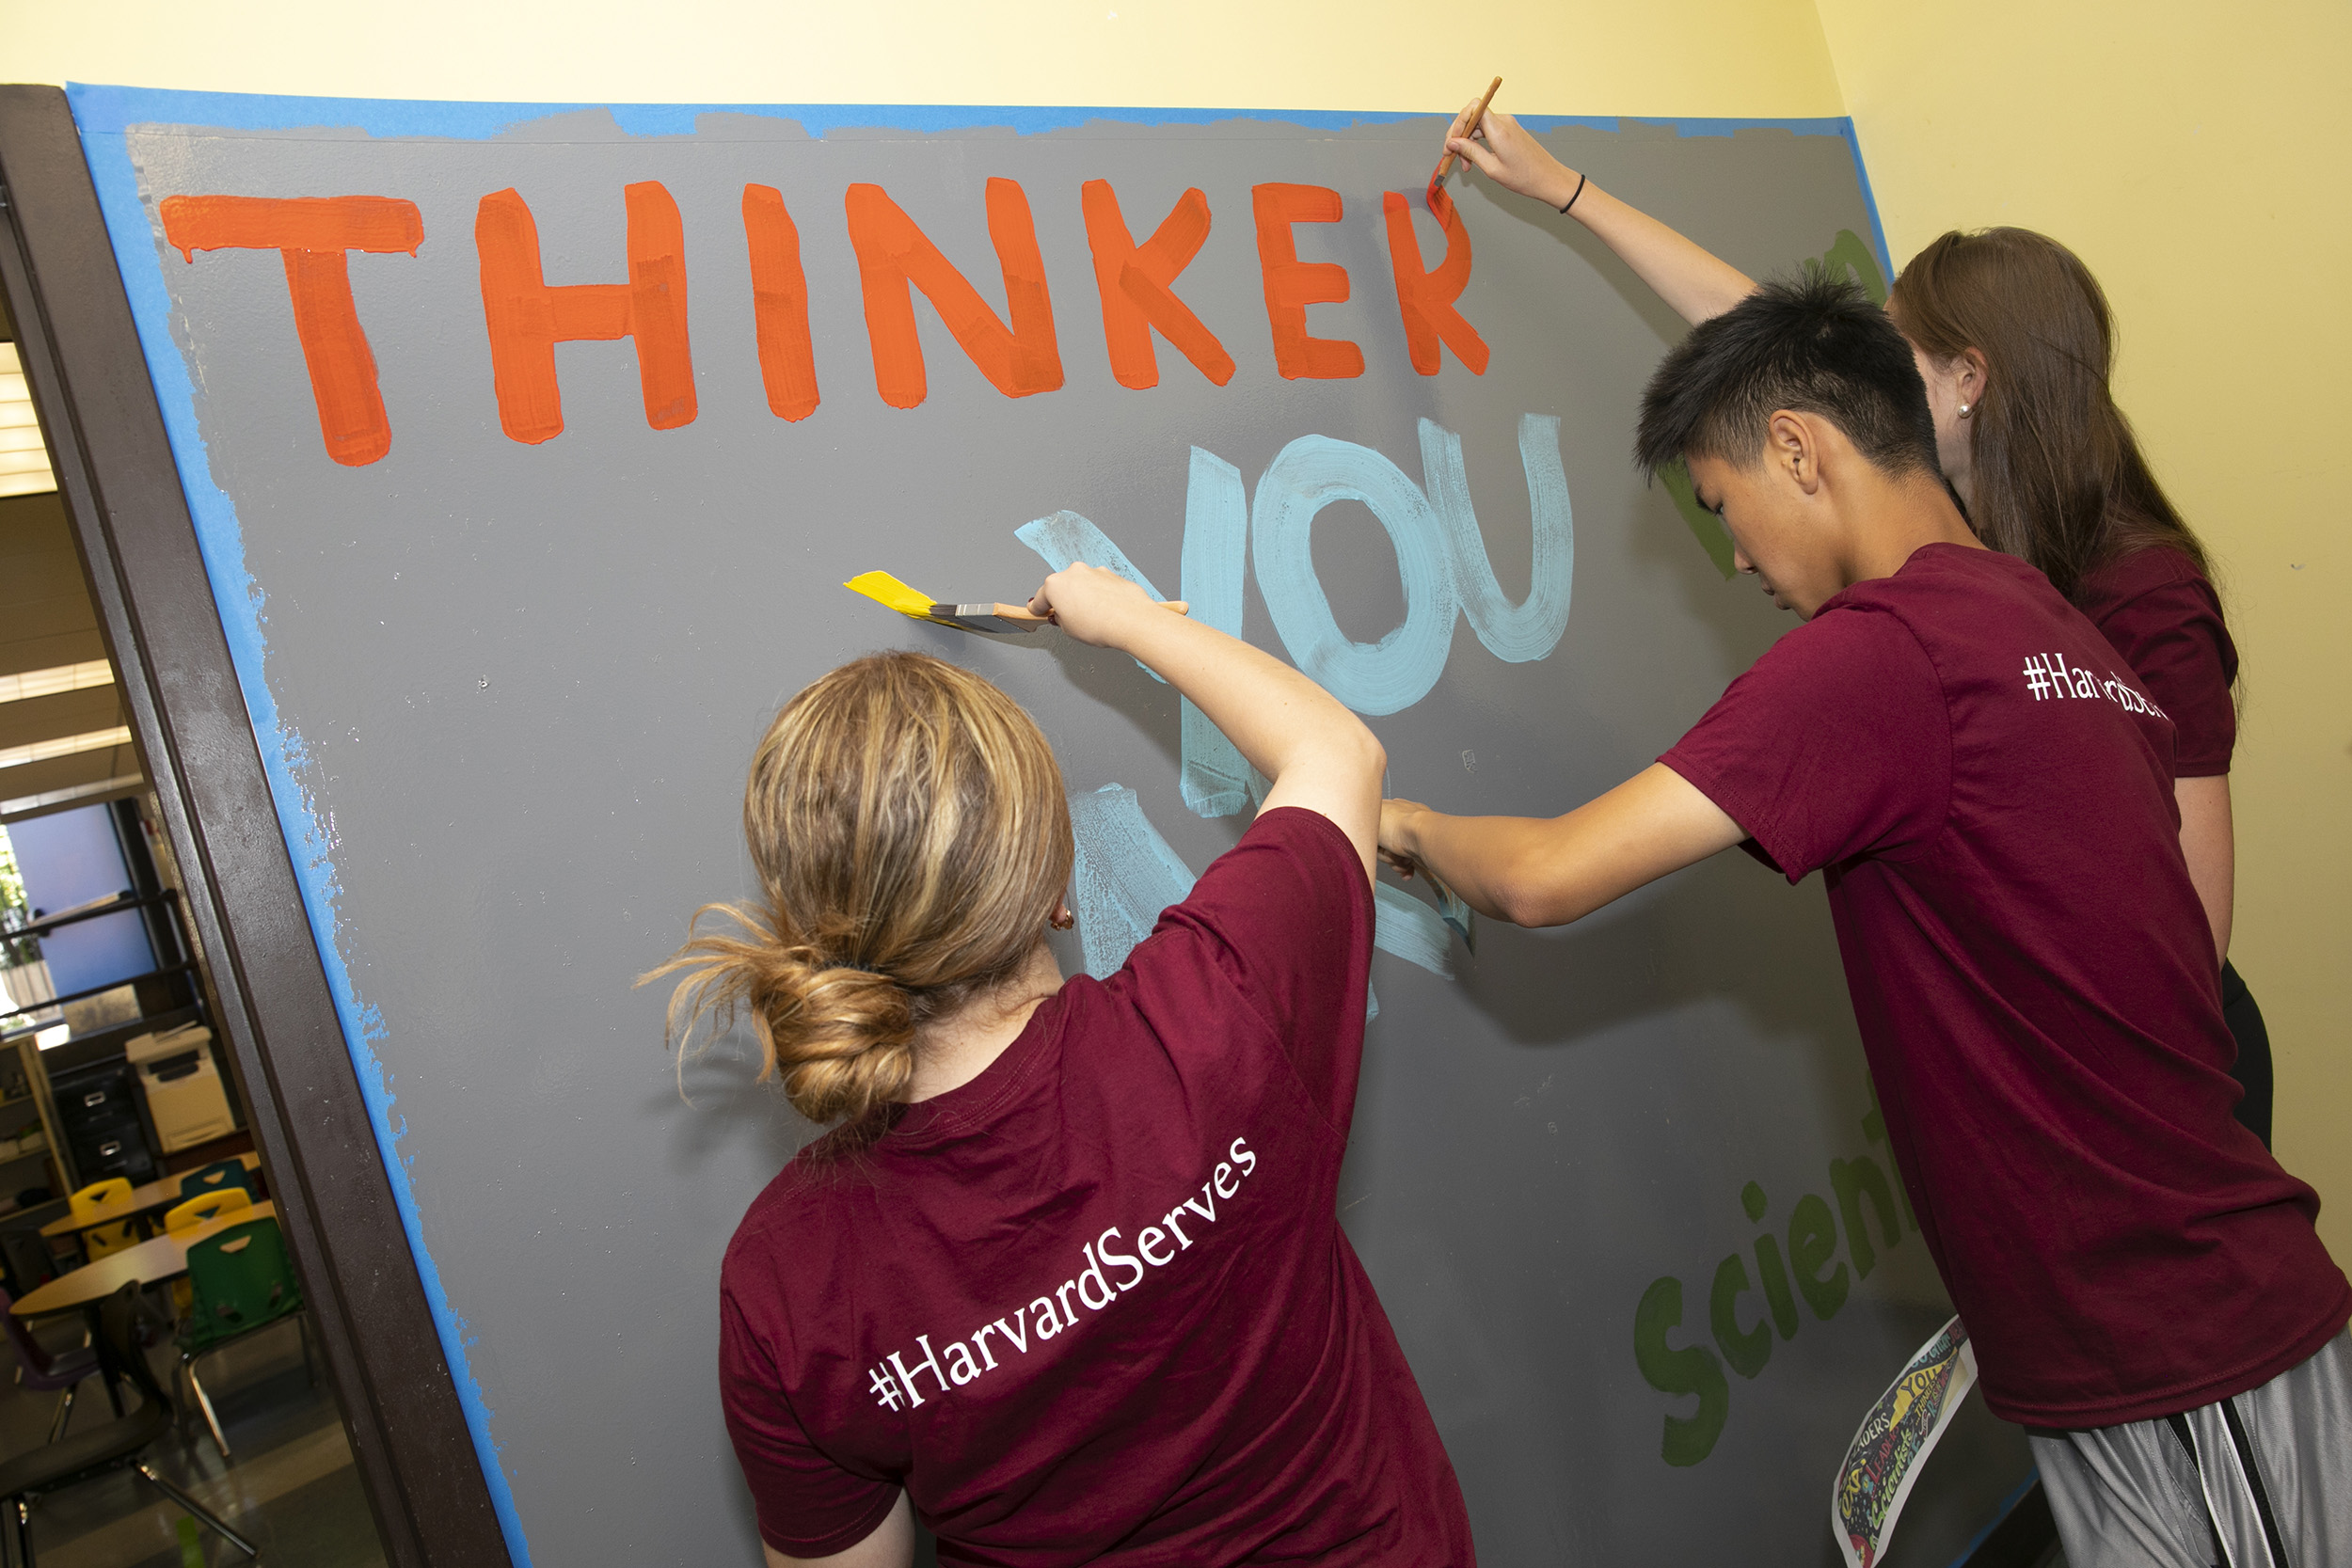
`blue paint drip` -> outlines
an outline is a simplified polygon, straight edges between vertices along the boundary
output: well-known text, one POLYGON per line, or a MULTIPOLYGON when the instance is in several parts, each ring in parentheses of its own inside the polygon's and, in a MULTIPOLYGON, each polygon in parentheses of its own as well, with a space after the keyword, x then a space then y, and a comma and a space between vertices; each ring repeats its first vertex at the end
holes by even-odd
MULTIPOLYGON (((330 856, 335 842, 300 777, 310 756, 301 737, 283 721, 264 676, 263 592, 249 571, 234 503, 214 480, 196 412, 195 390, 187 365, 169 336, 170 301, 160 268, 158 237, 139 198, 137 176, 121 135, 94 133, 84 111, 90 89, 76 89, 73 102, 108 236, 121 275, 209 580, 304 905, 389 1185, 505 1544, 516 1568, 531 1568, 527 1540, 490 1427, 495 1415, 469 1366, 468 1324, 453 1307, 425 1239, 409 1162, 396 1147, 405 1131, 377 1046, 388 1034, 379 1009, 362 1002, 339 943, 341 886, 330 856)), ((127 94, 143 102, 165 95, 127 94)), ((230 103, 231 95, 204 95, 230 103)))
MULTIPOLYGON (((1166 597, 1106 535, 1089 520, 1075 512, 1064 510, 1023 525, 1014 535, 1045 561, 1052 571, 1063 571, 1076 561, 1113 572, 1142 588, 1155 601, 1166 597)), ((1137 667, 1164 685, 1164 679, 1137 659, 1137 667)))
POLYGON ((1451 976, 1451 948, 1447 923, 1437 910, 1401 889, 1386 883, 1375 883, 1375 946, 1441 976, 1451 976))
POLYGON ((1135 789, 1110 783, 1090 794, 1074 796, 1070 804, 1075 851, 1070 904, 1077 924, 1087 972, 1100 980, 1117 973, 1134 948, 1150 934, 1163 911, 1188 896, 1196 878, 1146 817, 1135 789))
POLYGON ((1556 645, 1569 619, 1573 569, 1573 514, 1559 448, 1560 420, 1528 413, 1520 419, 1518 440, 1531 504, 1532 552, 1529 594, 1518 607, 1508 602, 1496 578, 1470 500, 1459 436, 1425 418, 1419 421, 1423 473, 1433 509, 1443 529, 1457 591, 1479 641, 1498 657, 1510 663, 1543 659, 1556 645))
MULTIPOLYGON (((1182 592, 1193 619, 1236 638, 1243 637, 1248 500, 1239 469, 1197 446, 1191 450, 1182 563, 1182 592)), ((1182 702, 1180 786, 1185 805, 1200 816, 1212 818, 1241 814, 1264 788, 1252 789, 1253 770, 1232 743, 1188 698, 1182 702)))
POLYGON ((1438 519, 1422 491, 1388 458, 1373 449, 1314 434, 1289 442, 1262 476, 1253 499, 1254 562, 1260 586, 1278 631, 1295 664, 1346 706, 1366 715, 1384 715, 1406 708, 1429 691, 1444 669, 1459 603, 1438 519), (1405 620, 1375 644, 1357 643, 1341 633, 1314 571, 1310 544, 1312 520, 1323 508, 1340 499, 1359 499, 1387 531, 1397 556, 1406 609, 1405 620))

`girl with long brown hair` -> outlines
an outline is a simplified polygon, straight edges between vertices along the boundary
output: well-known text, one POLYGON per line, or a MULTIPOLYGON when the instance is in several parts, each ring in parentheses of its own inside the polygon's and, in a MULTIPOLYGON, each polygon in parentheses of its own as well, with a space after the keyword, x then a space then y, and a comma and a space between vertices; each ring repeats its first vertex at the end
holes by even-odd
MULTIPOLYGON (((2269 1144, 2272 1102, 2271 1051, 2260 1011, 2229 958, 2235 865, 2229 774, 2235 736, 2237 659, 2201 545, 2162 491, 2110 389, 2115 341, 2109 306, 2095 277, 2067 247, 2032 230, 2006 228, 1941 235, 1901 269, 1885 308, 1913 344, 1934 417, 1940 464, 1975 531, 1987 545, 2027 561, 2102 631, 2173 721, 2181 848, 2215 937, 2224 1012, 2237 1045, 2238 1119, 2269 1144)), ((1722 314, 1756 290, 1748 276, 1561 164, 1508 114, 1490 109, 1473 132, 1474 105, 1454 119, 1445 145, 1504 187, 1566 212, 1609 245, 1664 302, 1693 325, 1722 314)))
POLYGON ((793 1160, 745 1213, 722 1266, 721 1395, 770 1562, 904 1568, 921 1518, 946 1564, 1473 1562, 1460 1489, 1381 1307, 1337 1222, 1335 1193, 1357 1089, 1374 922, 1371 874, 1385 753, 1362 722, 1300 673, 1251 646, 1171 612, 1117 576, 1081 564, 1049 578, 1031 603, 1076 640, 1133 655, 1193 701, 1272 783, 1257 819, 1109 980, 1061 976, 1045 937, 1063 925, 1073 846, 1060 774, 1047 740, 1019 705, 980 676, 919 653, 877 654, 831 672, 787 703, 755 752, 743 818, 760 894, 654 973, 677 975, 673 1025, 741 1015, 792 1107, 829 1131, 793 1160))

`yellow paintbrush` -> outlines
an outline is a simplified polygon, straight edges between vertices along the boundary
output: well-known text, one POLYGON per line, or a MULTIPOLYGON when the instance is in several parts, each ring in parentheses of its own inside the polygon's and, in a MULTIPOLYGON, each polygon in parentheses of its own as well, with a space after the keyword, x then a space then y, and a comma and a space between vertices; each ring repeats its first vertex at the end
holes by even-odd
MULTIPOLYGON (((912 618, 981 633, 1029 633, 1051 623, 1048 618, 1032 613, 1024 606, 998 602, 959 603, 937 601, 883 571, 869 571, 849 580, 844 586, 912 618)), ((1163 605, 1180 614, 1188 613, 1186 601, 1163 601, 1163 605)))

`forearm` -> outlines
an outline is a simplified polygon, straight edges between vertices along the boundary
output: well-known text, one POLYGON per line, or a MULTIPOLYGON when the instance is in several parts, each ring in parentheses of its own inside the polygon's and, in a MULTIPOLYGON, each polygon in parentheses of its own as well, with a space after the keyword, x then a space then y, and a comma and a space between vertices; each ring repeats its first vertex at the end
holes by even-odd
POLYGON ((1475 911, 1488 918, 1524 926, 1561 924, 1590 911, 1585 908, 1547 920, 1531 905, 1521 872, 1545 848, 1545 837, 1556 825, 1549 819, 1502 816, 1457 816, 1425 811, 1412 816, 1398 839, 1397 850, 1442 881, 1475 911))
POLYGON ((1379 744, 1360 720, 1305 675, 1248 643, 1166 610, 1137 612, 1122 629, 1117 643, 1191 700, 1258 771, 1276 782, 1302 760, 1343 759, 1361 772, 1375 795, 1383 764, 1379 744))
POLYGON ((1481 913, 1515 924, 1536 927, 1570 923, 1649 881, 1740 842, 1745 832, 1694 786, 1662 765, 1654 765, 1627 783, 1557 819, 1449 816, 1408 802, 1384 802, 1380 845, 1391 855, 1424 865, 1481 913))
POLYGON ((1693 325, 1725 312, 1755 290, 1753 280, 1676 230, 1598 188, 1581 171, 1566 166, 1509 114, 1492 110, 1473 135, 1474 106, 1455 118, 1445 145, 1502 186, 1567 212, 1604 242, 1671 308, 1693 325))
POLYGON ((2176 779, 2175 789, 2181 820, 2181 844, 2189 875, 2206 914, 2219 958, 2228 957, 2233 914, 2233 825, 2228 775, 2176 779))

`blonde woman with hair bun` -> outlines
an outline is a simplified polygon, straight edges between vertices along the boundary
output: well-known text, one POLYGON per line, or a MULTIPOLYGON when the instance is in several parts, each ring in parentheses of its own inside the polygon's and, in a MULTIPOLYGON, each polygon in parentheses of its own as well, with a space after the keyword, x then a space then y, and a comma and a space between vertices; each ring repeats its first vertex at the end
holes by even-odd
POLYGON ((1116 575, 1079 564, 1047 578, 1031 604, 1081 641, 1131 654, 1193 700, 1272 784, 1256 821, 1108 980, 1061 976, 1045 934, 1066 925, 1073 843, 1060 771, 1027 713, 984 678, 918 653, 880 654, 834 670, 787 703, 755 752, 744 826, 761 890, 646 978, 675 974, 673 1031, 744 1017, 792 1107, 830 1130, 788 1164, 744 1215, 722 1267, 721 1399, 770 1563, 904 1568, 921 1518, 946 1564, 1473 1563, 1460 1489, 1384 1313, 1337 1220, 1335 1197, 1360 1060, 1374 914, 1371 878, 1385 753, 1363 723, 1300 673, 1248 644, 1168 611, 1116 575))

